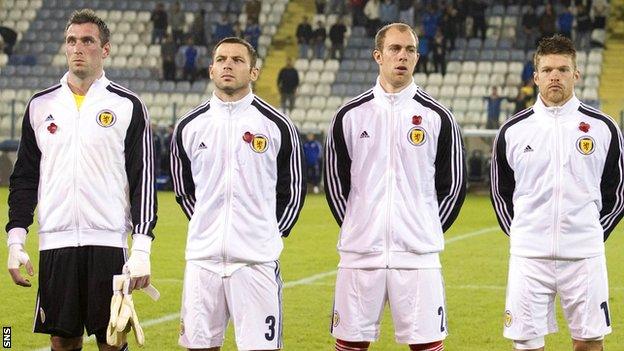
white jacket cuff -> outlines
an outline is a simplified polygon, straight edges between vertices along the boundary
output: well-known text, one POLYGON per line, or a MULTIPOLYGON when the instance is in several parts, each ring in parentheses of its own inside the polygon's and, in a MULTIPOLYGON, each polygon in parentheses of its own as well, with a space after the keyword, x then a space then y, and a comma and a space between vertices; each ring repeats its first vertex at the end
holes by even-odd
POLYGON ((26 240, 26 236, 27 232, 26 229, 17 227, 9 230, 8 235, 7 246, 14 245, 12 244, 17 244, 24 245, 26 240))
POLYGON ((136 251, 134 250, 146 252, 148 254, 152 253, 151 252, 152 239, 150 236, 143 234, 136 234, 132 235, 132 251, 136 251))

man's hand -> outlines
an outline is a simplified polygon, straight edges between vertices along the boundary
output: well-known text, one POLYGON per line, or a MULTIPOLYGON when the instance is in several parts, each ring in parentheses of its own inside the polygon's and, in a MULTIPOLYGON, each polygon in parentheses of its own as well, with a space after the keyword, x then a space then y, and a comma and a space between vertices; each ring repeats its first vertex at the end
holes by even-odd
POLYGON ((29 287, 32 285, 30 281, 22 276, 19 269, 23 264, 25 267, 27 272, 30 276, 34 276, 34 269, 30 260, 29 256, 24 249, 23 244, 10 244, 9 247, 8 266, 8 270, 14 283, 21 286, 25 287, 29 287))
POLYGON ((131 252, 130 256, 123 269, 124 273, 129 274, 131 279, 129 290, 141 289, 150 285, 150 258, 151 244, 152 240, 149 236, 141 234, 134 234, 131 252))

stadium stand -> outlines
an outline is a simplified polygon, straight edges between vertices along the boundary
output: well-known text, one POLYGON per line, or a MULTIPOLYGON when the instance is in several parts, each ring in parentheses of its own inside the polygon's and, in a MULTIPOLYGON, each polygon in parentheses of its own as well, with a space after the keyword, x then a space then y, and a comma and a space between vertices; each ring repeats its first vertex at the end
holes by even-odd
MULTIPOLYGON (((207 97, 213 85, 207 80, 169 82, 161 79, 160 45, 150 45, 151 33, 150 13, 158 0, 128 2, 89 0, 1 0, 0 23, 18 32, 18 39, 12 55, 0 54, 0 135, 7 136, 12 117, 21 115, 28 98, 36 91, 56 83, 65 70, 66 64, 61 40, 66 20, 73 9, 89 6, 107 21, 112 32, 112 57, 104 68, 108 77, 140 94, 147 104, 154 121, 161 124, 168 124, 207 97)), ((462 126, 478 128, 485 126, 486 106, 483 98, 493 85, 500 86, 503 95, 514 98, 520 89, 523 66, 533 54, 516 47, 515 39, 520 29, 521 16, 525 9, 520 5, 500 5, 498 0, 486 10, 487 31, 485 40, 457 37, 454 50, 447 53, 447 72, 444 77, 440 73, 414 74, 415 82, 440 101, 451 108, 462 126)), ((363 26, 348 26, 343 60, 298 59, 294 65, 302 78, 296 105, 291 117, 302 131, 324 132, 337 107, 350 98, 370 89, 377 76, 377 67, 371 57, 373 43, 363 26)), ((267 59, 273 47, 282 43, 275 43, 280 27, 287 21, 292 3, 301 3, 301 1, 263 0, 259 21, 262 30, 258 51, 262 59, 267 59)), ((603 47, 581 47, 577 59, 583 78, 578 86, 577 95, 592 105, 598 105, 603 47)), ((228 14, 244 28, 248 16, 243 12, 244 1, 191 0, 182 2, 187 26, 200 9, 206 9, 209 23, 214 24, 222 14, 228 14)), ((339 14, 316 14, 311 23, 322 22, 329 31, 339 14)), ((595 44, 605 43, 605 29, 595 29, 592 35, 595 44)), ((208 48, 201 50, 200 67, 207 68, 210 62, 208 48)), ((502 107, 502 115, 510 115, 515 107, 512 101, 504 101, 502 107)), ((164 0, 167 9, 175 0, 164 0)))

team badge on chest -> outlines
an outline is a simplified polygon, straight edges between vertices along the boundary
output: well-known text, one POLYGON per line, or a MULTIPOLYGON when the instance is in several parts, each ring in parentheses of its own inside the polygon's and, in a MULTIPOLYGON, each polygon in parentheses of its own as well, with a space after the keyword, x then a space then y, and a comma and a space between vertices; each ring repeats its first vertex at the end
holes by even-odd
POLYGON ((426 142, 427 135, 425 129, 419 126, 410 129, 408 133, 408 139, 410 143, 416 146, 420 146, 426 142))
POLYGON ((579 152, 584 155, 589 155, 593 153, 595 148, 595 142, 593 138, 589 136, 583 136, 578 139, 576 143, 576 147, 579 152))
POLYGON ((268 138, 261 134, 253 134, 248 131, 244 133, 243 138, 244 141, 249 144, 252 150, 257 153, 263 153, 267 150, 268 146, 268 138))
POLYGON ((112 111, 108 110, 101 110, 97 115, 96 120, 99 125, 106 128, 110 127, 115 124, 116 120, 116 116, 115 115, 112 111))

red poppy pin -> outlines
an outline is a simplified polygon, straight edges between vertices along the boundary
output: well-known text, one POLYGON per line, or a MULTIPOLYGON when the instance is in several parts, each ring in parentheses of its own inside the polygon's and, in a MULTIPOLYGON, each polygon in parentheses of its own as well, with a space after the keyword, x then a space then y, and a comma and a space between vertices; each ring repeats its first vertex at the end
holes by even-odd
POLYGON ((53 134, 57 131, 58 127, 55 123, 51 123, 47 128, 48 131, 52 134, 53 134))
POLYGON ((254 137, 254 135, 248 131, 246 132, 245 132, 243 136, 243 140, 247 143, 251 143, 254 137))
POLYGON ((590 127, 590 125, 588 123, 582 122, 579 125, 579 130, 583 131, 581 132, 587 133, 589 131, 590 127))
POLYGON ((416 125, 420 125, 422 122, 422 117, 418 115, 416 115, 412 117, 412 124, 416 125))

